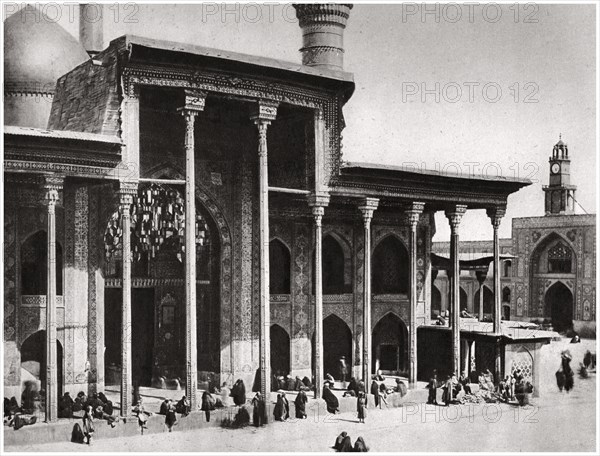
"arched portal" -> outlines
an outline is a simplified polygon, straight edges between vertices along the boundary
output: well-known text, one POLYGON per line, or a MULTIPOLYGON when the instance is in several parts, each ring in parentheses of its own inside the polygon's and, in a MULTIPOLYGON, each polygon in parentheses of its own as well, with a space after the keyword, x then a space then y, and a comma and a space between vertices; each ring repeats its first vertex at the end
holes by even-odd
MULTIPOLYGON (((47 369, 46 362, 46 330, 41 330, 32 334, 25 340, 21 346, 21 382, 33 381, 37 384, 38 390, 43 388, 46 380, 47 369)), ((56 340, 57 350, 57 378, 58 386, 57 393, 59 398, 63 393, 63 348, 60 342, 56 340)))
POLYGON ((335 379, 340 379, 340 374, 339 363, 342 356, 345 357, 346 366, 352 366, 352 337, 351 330, 345 322, 335 315, 331 315, 323 320, 323 345, 324 357, 323 362, 325 374, 330 373, 335 379))
MULTIPOLYGON (((493 314, 494 304, 494 296, 492 291, 488 287, 484 285, 483 288, 483 314, 493 314)), ((473 306, 475 314, 478 316, 480 311, 480 289, 475 293, 474 302, 474 306, 473 306)))
POLYGON ((568 287, 559 281, 557 282, 548 289, 545 296, 545 301, 544 316, 551 319, 554 331, 563 332, 572 328, 573 324, 573 296, 568 287))
POLYGON ((287 375, 290 371, 290 338, 287 332, 277 324, 271 326, 270 331, 270 353, 271 373, 277 375, 287 375))
POLYGON ((405 324, 398 316, 392 313, 388 313, 375 325, 372 335, 372 368, 375 373, 379 369, 385 374, 403 375, 407 374, 408 368, 408 332, 405 324))
MULTIPOLYGON (((151 191, 153 204, 145 204, 140 197, 133 213, 138 215, 132 219, 132 246, 133 250, 131 311, 132 327, 132 380, 135 385, 146 386, 158 383, 161 376, 169 380, 184 377, 186 369, 185 339, 186 335, 185 268, 185 253, 181 247, 183 232, 182 226, 175 223, 174 218, 182 219, 182 196, 175 190, 167 186, 154 185, 140 190, 139 196, 151 191), (148 210, 162 209, 151 214, 158 218, 160 214, 164 214, 163 222, 149 227, 144 226, 148 210), (149 237, 150 229, 162 231, 153 233, 151 250, 142 247, 147 243, 143 236, 149 237)), ((196 200, 196 316, 197 364, 200 375, 220 373, 221 366, 221 272, 230 269, 231 258, 221 258, 222 242, 225 238, 224 223, 218 223, 212 215, 219 214, 210 201, 196 200)), ((105 289, 105 370, 106 382, 118 382, 118 374, 121 369, 121 328, 122 292, 120 287, 105 289)), ((105 235, 105 244, 114 244, 105 261, 105 277, 120 278, 120 268, 116 266, 122 259, 122 242, 114 242, 114 229, 119 225, 119 212, 111 215, 105 235)))
POLYGON ((431 318, 436 319, 441 313, 441 293, 438 288, 434 285, 432 285, 431 292, 431 318))
POLYGON ((408 253, 401 241, 394 236, 389 235, 378 244, 373 253, 372 266, 372 292, 375 294, 392 294, 407 293, 409 282, 409 268, 408 253))

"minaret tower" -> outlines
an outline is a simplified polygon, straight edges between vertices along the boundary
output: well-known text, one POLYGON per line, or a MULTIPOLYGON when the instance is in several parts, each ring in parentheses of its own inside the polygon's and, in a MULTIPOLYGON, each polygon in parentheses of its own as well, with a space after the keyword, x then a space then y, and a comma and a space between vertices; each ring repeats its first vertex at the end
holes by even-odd
POLYGON ((546 215, 569 215, 574 214, 576 185, 570 185, 570 162, 567 145, 563 142, 560 134, 558 143, 554 146, 552 155, 549 159, 550 172, 549 179, 549 185, 543 187, 545 194, 545 211, 546 215))

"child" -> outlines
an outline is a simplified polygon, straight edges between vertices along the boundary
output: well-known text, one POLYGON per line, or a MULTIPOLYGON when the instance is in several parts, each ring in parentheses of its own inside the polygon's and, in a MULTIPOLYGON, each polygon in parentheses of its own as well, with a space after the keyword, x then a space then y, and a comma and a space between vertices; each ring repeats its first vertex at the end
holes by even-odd
POLYGON ((363 392, 359 392, 359 395, 357 399, 357 408, 359 423, 363 423, 365 422, 366 412, 366 404, 365 393, 363 392))

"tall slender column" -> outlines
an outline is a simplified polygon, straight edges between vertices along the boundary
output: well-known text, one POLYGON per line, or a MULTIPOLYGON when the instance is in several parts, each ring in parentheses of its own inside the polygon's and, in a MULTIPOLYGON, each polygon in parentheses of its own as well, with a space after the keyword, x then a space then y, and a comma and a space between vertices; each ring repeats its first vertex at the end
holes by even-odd
POLYGON ((418 290, 417 283, 417 227, 420 215, 424 209, 425 203, 415 201, 407 211, 410 228, 410 308, 410 322, 409 335, 410 341, 409 364, 409 385, 414 388, 417 381, 417 320, 416 316, 417 310, 417 294, 418 290))
POLYGON ((371 222, 373 215, 379 204, 379 200, 375 198, 365 198, 362 205, 358 207, 362 214, 364 227, 364 259, 363 298, 364 302, 363 307, 363 365, 362 373, 365 384, 368 385, 371 377, 371 359, 372 345, 371 322, 371 281, 372 277, 371 270, 371 222))
POLYGON ((460 369, 460 290, 459 241, 459 236, 458 229, 462 218, 466 210, 467 206, 463 205, 457 205, 452 208, 445 211, 451 228, 451 287, 451 319, 452 341, 451 364, 454 372, 459 373, 460 369))
POLYGON ((258 127, 259 186, 259 217, 260 259, 260 359, 259 363, 261 384, 260 390, 264 398, 269 398, 271 388, 270 361, 270 301, 269 278, 269 225, 268 170, 267 129, 273 119, 275 120, 277 113, 277 103, 259 101, 254 107, 250 117, 258 127))
POLYGON ((137 192, 137 182, 120 182, 119 194, 120 200, 121 222, 122 250, 122 316, 121 339, 122 346, 121 361, 121 386, 120 397, 121 407, 120 412, 121 416, 126 416, 131 412, 133 390, 132 383, 132 375, 131 334, 132 329, 131 322, 131 263, 132 259, 130 242, 131 222, 130 208, 133 201, 133 197, 137 192))
MULTIPOLYGON (((494 303, 493 326, 494 333, 498 336, 501 334, 501 294, 500 271, 500 258, 499 235, 499 227, 502 219, 505 214, 506 207, 501 206, 497 206, 487 210, 487 215, 490 217, 493 228, 493 246, 494 254, 493 267, 494 289, 494 303)), ((498 383, 501 379, 502 374, 501 355, 500 348, 497 341, 496 350, 495 363, 496 379, 498 383)))
POLYGON ((480 322, 483 321, 484 315, 484 311, 483 307, 484 303, 484 283, 487 277, 487 271, 476 271, 476 276, 479 286, 479 316, 478 318, 480 322))
POLYGON ((57 336, 56 307, 56 220, 55 209, 59 196, 59 192, 62 188, 64 178, 60 176, 47 176, 44 183, 45 199, 47 207, 47 282, 46 305, 46 378, 44 387, 46 392, 45 417, 47 422, 57 421, 58 390, 57 371, 57 347, 56 340, 57 336))
POLYGON ((196 115, 204 110, 206 98, 206 93, 184 90, 185 101, 183 106, 178 108, 185 120, 185 135, 184 142, 186 165, 185 188, 185 295, 186 317, 186 393, 192 411, 197 409, 197 330, 196 275, 196 218, 195 195, 195 145, 194 128, 196 115))
POLYGON ((315 364, 314 368, 315 374, 315 398, 321 398, 323 379, 324 381, 323 352, 323 299, 322 276, 322 219, 324 214, 324 210, 328 205, 330 197, 326 194, 320 194, 314 194, 309 197, 309 205, 311 206, 314 219, 315 259, 315 291, 315 364))

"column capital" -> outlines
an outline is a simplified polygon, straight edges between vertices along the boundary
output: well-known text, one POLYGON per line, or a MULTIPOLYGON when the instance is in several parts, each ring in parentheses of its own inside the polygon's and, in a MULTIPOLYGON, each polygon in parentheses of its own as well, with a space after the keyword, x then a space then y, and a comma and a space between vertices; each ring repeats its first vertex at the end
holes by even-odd
POLYGON ((486 212, 491 221, 494 228, 498 228, 501 222, 501 220, 504 216, 506 212, 506 205, 501 205, 486 209, 486 212))
POLYGON ((451 227, 453 231, 457 230, 461 222, 463 215, 466 213, 467 207, 466 205, 456 205, 448 209, 446 209, 445 214, 449 221, 451 227))
POLYGON ((48 174, 50 175, 44 175, 42 183, 42 188, 44 192, 44 201, 50 206, 55 206, 58 201, 59 197, 59 192, 63 189, 65 176, 61 175, 48 174))
POLYGON ((362 200, 362 203, 358 207, 362 215, 365 227, 369 225, 372 219, 374 211, 378 208, 379 202, 378 198, 367 197, 362 200))
POLYGON ((182 106, 177 109, 183 116, 190 115, 194 116, 199 112, 204 111, 207 94, 206 92, 196 90, 184 89, 183 93, 184 95, 182 106))
POLYGON ((308 205, 313 209, 313 213, 316 208, 324 208, 328 206, 330 201, 330 195, 326 193, 319 192, 317 193, 313 193, 307 196, 308 205))
POLYGON ((264 124, 268 125, 272 121, 276 119, 279 103, 277 102, 266 100, 260 100, 253 105, 251 111, 250 115, 250 119, 257 125, 264 124))
POLYGON ((138 190, 138 181, 120 181, 119 184, 119 188, 118 192, 120 203, 123 206, 129 207, 133 202, 133 197, 137 196, 138 190))
POLYGON ((412 227, 416 227, 419 221, 420 217, 424 210, 425 204, 424 202, 414 202, 407 208, 406 213, 408 217, 409 225, 412 227))

